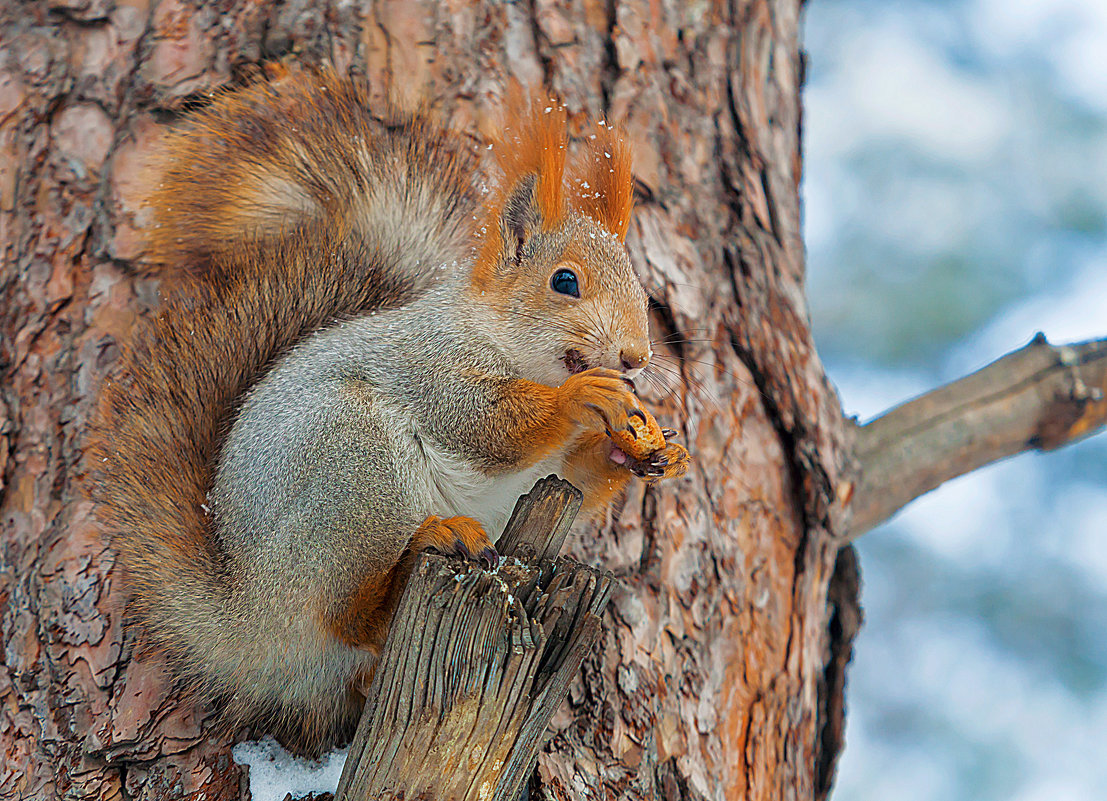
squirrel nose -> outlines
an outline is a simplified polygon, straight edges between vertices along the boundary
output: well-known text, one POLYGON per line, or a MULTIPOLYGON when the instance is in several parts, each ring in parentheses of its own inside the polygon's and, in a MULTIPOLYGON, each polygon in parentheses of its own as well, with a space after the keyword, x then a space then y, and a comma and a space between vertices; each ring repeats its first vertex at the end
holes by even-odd
POLYGON ((630 349, 625 349, 620 352, 621 363, 624 371, 630 371, 644 367, 649 361, 649 353, 630 349))

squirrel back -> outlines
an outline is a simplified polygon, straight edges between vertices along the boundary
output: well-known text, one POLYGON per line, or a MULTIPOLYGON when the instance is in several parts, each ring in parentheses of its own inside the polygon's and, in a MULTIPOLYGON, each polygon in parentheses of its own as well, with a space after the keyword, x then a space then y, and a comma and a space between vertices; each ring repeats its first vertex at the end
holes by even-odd
POLYGON ((400 280, 400 287, 414 291, 429 275, 436 258, 455 253, 470 243, 478 194, 472 184, 478 163, 470 145, 460 136, 442 127, 427 113, 389 109, 382 117, 371 113, 364 83, 339 77, 332 70, 294 71, 279 65, 269 65, 263 79, 245 87, 217 92, 212 103, 192 113, 161 141, 161 153, 149 165, 157 181, 148 203, 155 216, 148 235, 148 260, 177 266, 196 274, 227 267, 241 269, 243 245, 269 247, 302 231, 324 232, 336 241, 360 241, 379 257, 366 274, 400 280), (412 254, 426 269, 417 275, 388 276, 399 252, 412 254))

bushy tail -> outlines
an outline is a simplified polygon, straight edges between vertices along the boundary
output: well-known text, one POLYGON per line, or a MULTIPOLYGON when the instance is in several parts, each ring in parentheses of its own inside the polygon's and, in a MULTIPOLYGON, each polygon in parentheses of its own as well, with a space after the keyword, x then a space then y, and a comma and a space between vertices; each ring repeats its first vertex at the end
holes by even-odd
POLYGON ((218 95, 211 104, 191 114, 180 127, 164 138, 150 165, 155 183, 149 204, 155 218, 149 234, 149 259, 202 273, 225 255, 224 266, 237 264, 237 250, 244 244, 268 244, 320 225, 340 238, 362 238, 384 255, 411 253, 405 264, 424 266, 411 278, 420 279, 428 268, 422 252, 432 259, 442 250, 451 250, 471 235, 475 157, 462 141, 421 113, 409 114, 390 109, 382 116, 371 115, 364 83, 339 78, 330 70, 306 71, 270 66, 265 80, 218 95))
POLYGON ((237 402, 274 359, 307 334, 336 319, 406 302, 427 284, 436 265, 465 255, 476 201, 472 180, 472 158, 462 143, 416 116, 371 117, 363 88, 325 73, 289 75, 222 95, 166 140, 161 179, 152 204, 157 226, 151 240, 151 257, 180 268, 161 313, 140 325, 103 392, 88 438, 89 488, 124 568, 130 613, 143 624, 153 645, 166 654, 178 675, 216 694, 234 687, 210 666, 228 610, 226 593, 235 580, 219 549, 205 502, 219 445, 237 402))

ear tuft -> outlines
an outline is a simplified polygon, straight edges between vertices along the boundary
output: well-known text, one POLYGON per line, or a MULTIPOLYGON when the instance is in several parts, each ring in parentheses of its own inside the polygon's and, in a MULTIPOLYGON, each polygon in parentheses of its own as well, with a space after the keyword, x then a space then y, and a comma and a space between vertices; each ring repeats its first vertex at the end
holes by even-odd
POLYGON ((492 144, 495 157, 502 174, 502 185, 508 196, 514 194, 520 182, 529 179, 537 182, 533 193, 535 206, 542 228, 547 229, 557 226, 564 216, 563 180, 567 151, 567 112, 560 102, 547 96, 536 94, 528 98, 518 84, 513 84, 509 89, 502 133, 492 144))
POLYGON ((586 134, 576 153, 566 182, 568 137, 566 108, 558 101, 541 92, 527 96, 517 82, 512 84, 505 100, 506 113, 501 134, 492 140, 493 156, 501 174, 493 201, 487 206, 482 230, 484 238, 473 273, 478 285, 493 279, 505 263, 519 264, 525 243, 534 232, 556 228, 570 209, 591 218, 608 231, 624 240, 628 229, 633 197, 630 149, 620 131, 602 121, 586 134))
POLYGON ((567 114, 560 102, 541 94, 526 96, 518 83, 512 83, 505 101, 506 112, 501 132, 491 143, 494 159, 500 173, 496 194, 487 208, 482 228, 484 238, 473 276, 479 284, 495 278, 498 269, 506 262, 517 265, 521 260, 523 248, 530 236, 539 230, 555 228, 563 219, 566 211, 564 196, 564 177, 567 148, 567 114))
POLYGON ((620 239, 626 239, 633 202, 633 179, 631 154, 623 132, 602 121, 585 138, 582 150, 574 161, 570 178, 570 201, 574 209, 591 218, 620 239))

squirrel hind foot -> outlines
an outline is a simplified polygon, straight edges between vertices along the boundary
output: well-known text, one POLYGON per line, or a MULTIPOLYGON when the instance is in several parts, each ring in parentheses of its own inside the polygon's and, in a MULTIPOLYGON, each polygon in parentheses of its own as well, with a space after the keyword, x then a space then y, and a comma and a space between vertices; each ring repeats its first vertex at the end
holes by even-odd
POLYGON ((447 555, 454 555, 479 562, 484 567, 493 569, 499 562, 499 555, 481 524, 473 518, 458 516, 443 518, 431 515, 423 522, 412 537, 409 548, 415 552, 431 549, 447 555))

